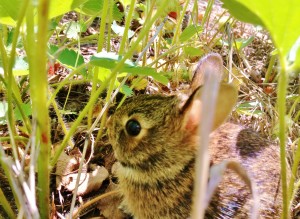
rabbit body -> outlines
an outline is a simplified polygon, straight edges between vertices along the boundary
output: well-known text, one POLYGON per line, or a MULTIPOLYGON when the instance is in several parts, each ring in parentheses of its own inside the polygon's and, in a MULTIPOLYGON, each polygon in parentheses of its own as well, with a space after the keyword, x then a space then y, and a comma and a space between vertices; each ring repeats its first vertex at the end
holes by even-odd
MULTIPOLYGON (((199 126, 198 121, 192 112, 195 107, 199 107, 196 103, 195 91, 184 103, 176 96, 150 95, 141 95, 127 99, 109 120, 108 125, 110 141, 113 147, 116 158, 121 164, 117 172, 120 190, 123 197, 122 208, 136 219, 152 219, 156 218, 163 219, 182 219, 190 217, 192 206, 192 201, 195 173, 195 163, 197 147, 199 140, 198 130, 199 126)), ((232 123, 225 123, 211 134, 209 149, 211 164, 216 164, 228 159, 239 161, 247 171, 257 186, 260 197, 260 218, 279 218, 281 208, 280 185, 280 166, 278 146, 269 142, 251 130, 232 123)), ((206 212, 206 218, 249 218, 249 210, 251 206, 251 195, 247 186, 234 171, 227 170, 223 179, 206 212)))

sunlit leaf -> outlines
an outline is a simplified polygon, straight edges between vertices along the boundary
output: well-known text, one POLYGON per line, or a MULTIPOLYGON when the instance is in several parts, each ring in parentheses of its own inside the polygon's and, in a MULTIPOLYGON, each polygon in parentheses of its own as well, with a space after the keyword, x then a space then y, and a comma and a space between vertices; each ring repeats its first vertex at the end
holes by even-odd
POLYGON ((135 91, 136 90, 142 90, 146 88, 148 84, 148 80, 144 78, 140 79, 141 78, 135 78, 134 80, 133 78, 132 84, 134 84, 135 91))
MULTIPOLYGON (((59 54, 57 58, 58 61, 63 64, 72 68, 75 68, 80 65, 84 63, 84 60, 82 55, 74 50, 66 48, 59 53, 59 54)), ((51 55, 56 54, 54 53, 58 51, 58 46, 52 45, 50 45, 50 49, 49 51, 51 55)))
POLYGON ((259 102, 246 102, 241 104, 236 108, 236 112, 240 114, 251 116, 258 117, 262 115, 264 113, 260 110, 259 109, 259 102))
POLYGON ((98 79, 103 82, 104 81, 110 76, 111 72, 111 70, 106 68, 101 67, 97 67, 99 68, 98 71, 99 69, 98 79))
MULTIPOLYGON (((31 104, 29 103, 21 103, 21 107, 23 112, 26 117, 30 116, 32 115, 32 111, 31 104)), ((18 120, 22 120, 22 115, 19 109, 20 108, 16 108, 14 111, 16 119, 18 120)))
POLYGON ((190 39, 192 37, 197 33, 201 33, 203 29, 201 26, 191 25, 184 29, 184 30, 180 36, 179 39, 181 43, 186 41, 190 39))
POLYGON ((73 10, 78 7, 82 4, 88 0, 66 0, 62 1, 58 0, 52 0, 50 1, 49 18, 53 18, 66 13, 73 10))
POLYGON ((263 25, 270 33, 274 42, 275 46, 278 48, 279 52, 282 56, 286 56, 300 35, 299 21, 300 19, 300 7, 299 0, 289 0, 288 2, 284 0, 276 0, 272 1, 266 0, 222 0, 224 4, 224 7, 228 9, 232 15, 239 19, 250 23, 263 25))
POLYGON ((183 49, 185 53, 186 54, 190 56, 199 56, 203 55, 203 51, 198 48, 190 47, 186 46, 188 47, 184 47, 183 49))
POLYGON ((121 92, 127 96, 131 96, 133 93, 132 89, 128 86, 127 85, 123 85, 120 90, 121 92))
POLYGON ((0 23, 12 26, 15 26, 18 16, 20 8, 21 8, 22 0, 1 0, 0 3, 0 23))
MULTIPOLYGON (((155 69, 154 68, 146 67, 142 67, 138 66, 130 60, 126 60, 126 61, 120 70, 120 72, 125 72, 137 75, 151 76, 152 77, 159 82, 163 84, 167 84, 168 83, 168 79, 164 76, 161 74, 157 73, 155 69)), ((90 62, 90 64, 97 66, 98 66, 109 69, 113 69, 119 62, 122 58, 122 56, 119 56, 113 53, 100 52, 102 53, 98 53, 91 57, 90 62)))
POLYGON ((236 18, 244 22, 259 25, 263 25, 263 23, 261 19, 256 13, 251 10, 245 5, 237 0, 221 0, 224 4, 223 3, 223 7, 229 10, 230 14, 234 16, 236 18))
POLYGON ((120 1, 125 8, 126 8, 126 6, 130 5, 131 1, 132 0, 120 0, 120 1))
MULTIPOLYGON (((78 11, 81 13, 83 13, 89 16, 97 16, 101 15, 102 10, 103 6, 103 1, 95 0, 87 0, 82 6, 77 8, 76 11, 78 11)), ((113 10, 112 12, 113 20, 120 21, 121 21, 123 17, 123 13, 119 10, 116 4, 113 4, 113 10)))

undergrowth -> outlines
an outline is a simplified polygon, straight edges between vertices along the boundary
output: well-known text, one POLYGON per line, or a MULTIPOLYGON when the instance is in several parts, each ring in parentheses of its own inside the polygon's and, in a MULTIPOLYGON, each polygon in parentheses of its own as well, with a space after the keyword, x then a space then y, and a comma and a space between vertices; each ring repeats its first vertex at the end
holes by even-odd
MULTIPOLYGON (((299 78, 299 32, 296 36, 292 25, 284 31, 288 37, 283 40, 269 19, 260 9, 253 10, 253 4, 245 0, 243 9, 247 14, 237 16, 236 11, 240 10, 241 1, 233 1, 232 5, 224 0, 226 10, 222 8, 220 3, 210 0, 206 3, 189 1, 134 1, 88 0, 68 1, 48 0, 31 1, 5 0, 0 2, 0 77, 1 94, 0 113, 1 117, 0 158, 2 179, 7 179, 12 192, 9 196, 2 186, 0 190, 0 203, 2 211, 7 217, 46 218, 64 214, 56 209, 50 188, 54 187, 50 177, 57 169, 56 165, 63 154, 78 148, 77 139, 82 139, 80 157, 84 158, 77 167, 79 171, 74 191, 77 191, 80 178, 80 171, 92 156, 94 151, 106 151, 97 147, 97 142, 107 141, 105 125, 109 114, 109 110, 121 105, 126 98, 137 93, 162 93, 169 94, 185 89, 191 77, 192 71, 200 57, 210 52, 216 52, 222 55, 227 73, 224 81, 232 83, 239 89, 239 101, 230 119, 252 127, 274 141, 280 140, 284 205, 283 218, 288 218, 293 208, 291 200, 296 196, 294 187, 299 187, 299 181, 295 178, 300 157, 299 142, 300 99, 299 78), (292 168, 294 176, 288 181, 285 175, 286 148, 290 151, 294 160, 292 168), (84 100, 79 97, 85 95, 84 100)), ((285 22, 288 15, 280 12, 283 1, 279 0, 273 4, 278 16, 285 22)), ((71 216, 79 197, 74 195, 69 207, 71 216)), ((264 7, 267 1, 263 1, 257 5, 264 7)))

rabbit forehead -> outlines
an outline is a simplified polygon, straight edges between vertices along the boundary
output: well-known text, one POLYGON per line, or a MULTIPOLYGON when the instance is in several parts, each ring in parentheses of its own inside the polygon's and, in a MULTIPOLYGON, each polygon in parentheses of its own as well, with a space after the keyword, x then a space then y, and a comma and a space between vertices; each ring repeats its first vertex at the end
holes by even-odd
POLYGON ((138 117, 135 119, 139 119, 143 118, 152 120, 157 119, 164 116, 173 112, 179 111, 179 104, 180 100, 175 96, 152 95, 138 95, 140 96, 133 97, 126 100, 122 106, 118 109, 116 113, 120 117, 131 118, 138 117))

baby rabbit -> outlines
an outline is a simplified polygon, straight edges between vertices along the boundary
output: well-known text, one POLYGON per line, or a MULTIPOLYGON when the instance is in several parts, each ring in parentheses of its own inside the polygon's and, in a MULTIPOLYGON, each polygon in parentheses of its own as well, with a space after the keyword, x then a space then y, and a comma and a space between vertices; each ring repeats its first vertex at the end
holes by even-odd
MULTIPOLYGON (((121 193, 123 200, 121 205, 122 209, 137 219, 184 219, 190 217, 192 205, 193 183, 194 185, 196 151, 199 138, 198 133, 199 124, 198 120, 194 120, 196 109, 200 105, 195 103, 200 101, 199 95, 203 72, 208 72, 222 76, 222 60, 218 54, 209 54, 200 60, 192 84, 192 93, 184 103, 176 96, 150 95, 140 95, 127 99, 123 104, 108 121, 109 138, 120 166, 117 173, 121 193)), ((216 164, 227 159, 239 161, 247 171, 258 189, 260 196, 260 218, 279 218, 281 209, 280 184, 280 167, 278 146, 271 143, 251 130, 235 124, 225 123, 212 133, 209 148, 211 164, 216 164)), ((206 212, 205 218, 249 218, 249 210, 251 206, 251 197, 248 187, 233 171, 227 171, 206 212)), ((230 112, 235 103, 222 105, 217 100, 215 126, 220 125, 230 112)), ((234 88, 229 85, 221 85, 218 99, 223 98, 230 100, 237 98, 237 93, 234 88)))

